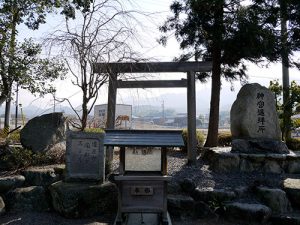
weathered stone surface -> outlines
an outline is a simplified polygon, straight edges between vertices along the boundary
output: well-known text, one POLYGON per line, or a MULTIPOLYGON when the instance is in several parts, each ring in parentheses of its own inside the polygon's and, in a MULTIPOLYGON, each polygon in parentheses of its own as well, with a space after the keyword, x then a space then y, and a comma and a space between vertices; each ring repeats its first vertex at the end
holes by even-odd
POLYGON ((202 155, 204 160, 208 161, 211 168, 215 171, 222 172, 226 172, 239 171, 239 167, 240 159, 238 154, 233 153, 229 152, 231 150, 228 148, 211 148, 204 150, 204 151, 202 155))
POLYGON ((287 173, 296 174, 300 174, 300 160, 294 160, 296 161, 292 161, 288 162, 287 173))
POLYGON ((192 194, 192 198, 193 197, 195 201, 199 201, 208 202, 213 201, 222 202, 232 200, 237 197, 236 196, 236 195, 233 191, 224 189, 212 189, 214 188, 204 189, 196 188, 192 194))
POLYGON ((181 188, 179 184, 177 183, 179 182, 171 182, 169 183, 168 184, 167 189, 167 193, 170 194, 176 194, 181 193, 181 188))
POLYGON ((51 184, 60 180, 60 176, 56 174, 53 168, 28 168, 22 172, 26 180, 25 184, 26 183, 29 186, 47 186, 51 184))
POLYGON ((213 148, 205 149, 202 154, 203 159, 207 162, 212 170, 219 172, 232 172, 236 171, 247 172, 253 172, 253 171, 265 173, 273 173, 278 174, 286 172, 289 173, 297 173, 300 166, 300 156, 290 151, 288 154, 277 154, 269 153, 265 154, 241 153, 236 152, 236 153, 231 152, 226 148, 218 147, 220 148, 213 148))
POLYGON ((5 204, 1 196, 0 197, 0 216, 5 213, 5 204))
POLYGON ((271 224, 272 225, 300 225, 300 215, 295 213, 290 213, 288 214, 276 215, 272 216, 270 220, 271 224))
POLYGON ((298 207, 299 209, 300 205, 300 179, 296 179, 289 178, 285 179, 283 184, 284 188, 284 190, 287 194, 288 197, 292 204, 292 206, 298 207))
POLYGON ((272 209, 273 213, 285 213, 291 210, 291 206, 289 201, 284 191, 280 189, 276 189, 265 187, 258 187, 256 190, 256 194, 260 201, 272 209))
POLYGON ((268 173, 272 173, 279 174, 284 172, 283 169, 277 161, 266 160, 266 161, 263 167, 263 172, 268 173))
POLYGON ((251 161, 245 159, 241 159, 240 164, 240 171, 243 172, 251 172, 255 170, 254 164, 250 162, 251 161))
POLYGON ((10 192, 6 195, 6 199, 7 207, 10 211, 48 211, 50 208, 49 200, 45 190, 42 186, 30 186, 32 187, 18 188, 10 192))
POLYGON ((183 182, 180 182, 180 186, 182 190, 183 191, 190 194, 195 190, 196 186, 195 182, 191 179, 189 178, 185 178, 181 181, 183 182))
POLYGON ((229 219, 245 221, 250 222, 254 222, 263 223, 269 219, 271 215, 272 212, 270 208, 264 205, 258 204, 241 203, 237 202, 232 202, 234 203, 229 203, 225 204, 226 212, 225 216, 229 219))
POLYGON ((64 117, 62 113, 49 113, 51 114, 46 114, 39 117, 36 117, 28 121, 28 122, 21 131, 20 136, 20 140, 23 147, 30 149, 35 152, 40 152, 49 150, 53 146, 57 143, 61 142, 61 141, 65 140, 65 122, 66 118, 64 117))
POLYGON ((95 183, 85 183, 81 182, 75 183, 68 183, 60 181, 49 186, 50 191, 52 198, 52 203, 55 210, 65 217, 72 218, 84 217, 91 216, 98 214, 107 213, 112 213, 116 212, 117 208, 117 189, 115 185, 109 182, 104 183, 100 185, 95 183))
POLYGON ((269 153, 269 152, 281 154, 283 153, 288 154, 289 150, 284 142, 276 140, 272 140, 252 139, 235 139, 233 140, 232 141, 232 152, 247 153, 255 153, 259 154, 264 153, 269 153))
POLYGON ((53 165, 53 170, 54 168, 55 173, 61 176, 63 176, 65 171, 65 166, 66 168, 65 164, 55 164, 57 165, 53 165))
POLYGON ((13 175, 15 176, 1 177, 0 178, 0 193, 4 193, 10 190, 15 188, 20 187, 22 186, 25 180, 25 177, 21 175, 13 175))
POLYGON ((105 160, 104 139, 105 133, 76 132, 72 131, 67 131, 66 152, 66 176, 65 181, 75 182, 82 181, 97 181, 103 183, 105 179, 105 160))
POLYGON ((237 139, 239 138, 246 139, 251 138, 258 139, 262 139, 281 140, 281 133, 276 109, 274 99, 274 94, 270 90, 264 87, 259 84, 255 83, 253 84, 247 84, 243 86, 239 92, 235 101, 232 106, 230 114, 231 124, 231 131, 233 139, 237 139))
POLYGON ((217 218, 218 216, 209 206, 209 205, 201 201, 195 203, 194 216, 196 218, 202 219, 207 218, 217 218))
POLYGON ((192 197, 183 195, 168 195, 167 199, 168 203, 168 210, 170 214, 176 216, 176 217, 185 216, 193 216, 194 214, 195 206, 195 202, 192 197))
POLYGON ((234 190, 235 193, 238 198, 241 198, 247 196, 247 195, 249 191, 249 187, 245 186, 239 186, 241 187, 236 187, 234 190))

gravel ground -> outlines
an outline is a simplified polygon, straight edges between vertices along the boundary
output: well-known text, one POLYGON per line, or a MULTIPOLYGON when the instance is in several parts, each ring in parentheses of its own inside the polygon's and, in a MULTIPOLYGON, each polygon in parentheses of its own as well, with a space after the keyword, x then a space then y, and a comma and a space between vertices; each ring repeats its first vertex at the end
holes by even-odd
MULTIPOLYGON (((187 162, 186 155, 180 151, 172 150, 168 154, 168 175, 172 176, 171 186, 176 186, 180 180, 187 177, 193 180, 199 188, 235 188, 241 186, 248 186, 261 184, 275 187, 279 187, 284 179, 286 178, 286 175, 277 175, 257 173, 216 173, 209 170, 208 164, 205 164, 201 158, 198 159, 195 165, 188 165, 187 162)), ((97 217, 86 219, 67 219, 60 216, 54 212, 43 213, 29 212, 27 213, 8 213, 0 217, 0 224, 3 225, 79 225, 108 225, 112 224, 115 216, 97 217)), ((194 220, 190 218, 178 221, 173 219, 173 225, 232 225, 244 225, 249 223, 238 223, 236 222, 232 223, 221 220, 194 220)), ((118 172, 118 161, 119 159, 118 152, 116 152, 112 166, 114 172, 118 172)), ((300 177, 295 175, 294 177, 300 177)))
MULTIPOLYGON (((181 181, 185 178, 189 178, 193 180, 196 184, 198 188, 204 189, 209 188, 234 188, 246 186, 250 186, 265 185, 271 187, 280 187, 284 179, 288 177, 293 178, 300 178, 300 175, 284 174, 267 174, 255 172, 247 173, 243 172, 221 173, 214 172, 210 170, 208 165, 199 157, 195 165, 188 165, 187 162, 186 154, 178 150, 169 150, 168 155, 168 175, 172 177, 171 185, 177 183, 181 181)), ((118 169, 118 160, 119 162, 118 152, 116 152, 113 163, 112 167, 113 171, 117 173, 118 169)))
MULTIPOLYGON (((33 212, 28 213, 9 213, 4 216, 0 217, 0 224, 3 225, 113 225, 113 218, 94 217, 87 219, 67 219, 58 215, 57 213, 51 212, 46 213, 46 212, 41 213, 33 212)), ((232 223, 221 220, 202 219, 197 220, 187 219, 185 220, 172 220, 172 225, 245 225, 242 223, 235 223, 237 222, 232 223)))

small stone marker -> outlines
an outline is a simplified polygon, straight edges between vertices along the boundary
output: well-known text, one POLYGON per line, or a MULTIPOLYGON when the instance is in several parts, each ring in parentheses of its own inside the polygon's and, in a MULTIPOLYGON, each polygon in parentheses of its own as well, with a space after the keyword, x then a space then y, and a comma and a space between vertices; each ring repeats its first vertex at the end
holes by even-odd
POLYGON ((247 84, 242 87, 238 94, 235 102, 233 103, 230 114, 231 126, 231 131, 233 140, 232 145, 232 151, 238 152, 255 153, 271 152, 276 153, 287 153, 289 152, 285 144, 281 140, 281 132, 275 104, 274 94, 268 89, 256 83, 252 84, 247 84))
POLYGON ((67 132, 66 159, 66 170, 67 172, 66 177, 66 181, 87 180, 94 180, 98 181, 103 182, 105 177, 105 162, 104 139, 104 133, 95 133, 79 132, 75 132, 69 131, 67 132))

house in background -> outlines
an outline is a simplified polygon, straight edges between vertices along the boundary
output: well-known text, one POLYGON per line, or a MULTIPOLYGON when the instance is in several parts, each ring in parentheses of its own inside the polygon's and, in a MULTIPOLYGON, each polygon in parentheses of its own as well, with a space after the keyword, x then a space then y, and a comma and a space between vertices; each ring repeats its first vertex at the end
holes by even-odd
MULTIPOLYGON (((116 104, 115 121, 115 128, 118 129, 130 129, 132 125, 132 105, 120 104, 116 104)), ((94 119, 95 127, 99 127, 104 128, 106 124, 107 116, 107 104, 103 104, 99 105, 95 105, 94 108, 94 119)))

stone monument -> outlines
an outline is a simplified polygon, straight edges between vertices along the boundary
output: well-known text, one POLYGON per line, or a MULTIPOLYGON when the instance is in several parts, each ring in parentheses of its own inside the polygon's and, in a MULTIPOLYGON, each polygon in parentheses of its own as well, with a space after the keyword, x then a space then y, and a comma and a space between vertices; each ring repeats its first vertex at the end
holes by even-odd
POLYGON ((67 131, 66 152, 66 181, 87 180, 93 180, 101 182, 104 182, 105 174, 105 162, 104 139, 104 133, 97 133, 79 132, 67 131))
POLYGON ((24 148, 30 149, 34 152, 42 152, 47 151, 56 144, 65 141, 66 123, 65 125, 66 117, 61 113, 57 112, 55 113, 45 114, 38 117, 34 117, 33 119, 29 120, 20 133, 20 139, 21 143, 24 148))
POLYGON ((235 101, 232 106, 230 114, 232 139, 232 152, 249 153, 289 153, 287 146, 281 140, 281 132, 277 112, 276 110, 274 94, 268 89, 256 83, 252 84, 247 84, 243 86, 239 92, 235 101))

